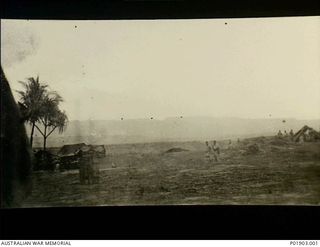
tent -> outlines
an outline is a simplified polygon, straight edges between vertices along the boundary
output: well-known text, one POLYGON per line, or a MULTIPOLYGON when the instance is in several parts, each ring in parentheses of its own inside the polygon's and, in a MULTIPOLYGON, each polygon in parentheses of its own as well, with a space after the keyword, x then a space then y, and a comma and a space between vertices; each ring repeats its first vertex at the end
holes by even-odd
POLYGON ((302 141, 315 141, 320 140, 320 133, 315 130, 312 128, 306 125, 302 127, 298 132, 294 134, 293 139, 295 142, 302 141))

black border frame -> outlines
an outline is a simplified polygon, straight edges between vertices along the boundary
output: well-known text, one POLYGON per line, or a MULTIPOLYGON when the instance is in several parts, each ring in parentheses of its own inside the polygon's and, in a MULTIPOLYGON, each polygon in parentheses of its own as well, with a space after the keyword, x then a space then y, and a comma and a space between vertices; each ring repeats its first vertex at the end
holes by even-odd
POLYGON ((296 1, 282 0, 240 0, 236 1, 228 0, 200 0, 196 1, 182 0, 3 0, 4 7, 1 11, 1 18, 6 19, 58 19, 71 20, 77 19, 81 20, 120 19, 183 19, 206 18, 223 18, 276 17, 305 16, 313 16, 320 15, 320 5, 319 1, 313 0, 296 1))
POLYGON ((1 239, 19 239, 23 240, 34 239, 58 239, 62 240, 89 239, 134 239, 192 239, 196 240, 203 239, 220 239, 243 240, 251 239, 258 240, 266 240, 270 239, 279 240, 319 240, 319 228, 320 211, 318 206, 245 206, 127 206, 95 207, 41 208, 17 209, 1 209, 1 239))
MULTIPOLYGON (((165 239, 286 239, 290 240, 315 239, 320 239, 319 229, 320 213, 319 206, 124 206, 119 207, 90 207, 56 208, 8 209, 0 209, 0 239, 165 239)), ((124 19, 179 19, 277 17, 312 16, 320 16, 320 1, 272 1, 247 0, 235 1, 226 0, 214 1, 156 0, 127 0, 117 1, 87 0, 55 0, 6 0, 2 2, 1 19, 35 19, 94 20, 111 19, 115 20, 124 19)))

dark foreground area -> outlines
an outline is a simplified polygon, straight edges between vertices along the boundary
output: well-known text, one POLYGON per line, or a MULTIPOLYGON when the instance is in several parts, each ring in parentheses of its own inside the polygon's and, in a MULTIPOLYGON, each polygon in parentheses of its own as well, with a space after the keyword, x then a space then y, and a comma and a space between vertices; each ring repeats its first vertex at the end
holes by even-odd
POLYGON ((208 162, 205 156, 205 144, 198 142, 112 145, 107 146, 107 157, 94 160, 100 167, 100 183, 91 185, 80 185, 78 169, 62 172, 53 172, 43 171, 35 172, 33 176, 33 190, 31 195, 25 202, 23 207, 80 206, 107 205, 182 205, 199 204, 228 205, 232 204, 245 205, 249 204, 264 205, 320 205, 320 142, 296 143, 271 137, 261 137, 243 140, 239 143, 235 143, 229 148, 221 142, 221 153, 218 162, 208 162), (247 148, 254 143, 259 150, 252 150, 247 148), (177 147, 183 150, 173 149, 178 152, 165 152, 177 147))

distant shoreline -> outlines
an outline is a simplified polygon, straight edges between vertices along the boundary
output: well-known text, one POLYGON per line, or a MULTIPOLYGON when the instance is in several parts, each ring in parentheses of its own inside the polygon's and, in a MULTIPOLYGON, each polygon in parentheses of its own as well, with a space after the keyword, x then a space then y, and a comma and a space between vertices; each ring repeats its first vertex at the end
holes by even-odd
MULTIPOLYGON (((62 146, 67 144, 84 143, 95 145, 110 145, 165 142, 189 142, 196 141, 203 142, 207 140, 214 140, 239 139, 263 136, 273 136, 277 134, 279 130, 288 132, 292 129, 295 132, 301 129, 304 125, 308 125, 318 131, 320 130, 320 120, 306 121, 291 119, 284 120, 280 119, 276 120, 272 119, 262 120, 254 119, 256 120, 232 118, 213 118, 205 117, 203 118, 174 118, 160 121, 148 119, 143 120, 111 121, 70 121, 65 131, 61 134, 55 131, 47 140, 47 147, 53 147, 62 146)), ((34 147, 42 147, 43 140, 41 134, 36 131, 34 135, 34 147)), ((26 125, 28 135, 30 135, 30 125, 26 125)))
MULTIPOLYGON (((180 144, 195 143, 204 143, 206 140, 189 140, 185 141, 162 141, 138 142, 118 143, 105 144, 101 144, 99 145, 110 146, 117 146, 136 145, 141 145, 160 144, 177 144, 182 143, 180 144)), ((270 138, 275 137, 272 135, 259 135, 261 136, 245 137, 240 138, 239 137, 240 141, 253 139, 260 138, 270 138)), ((217 141, 221 143, 225 143, 229 141, 230 140, 234 142, 235 140, 236 142, 238 138, 226 138, 224 139, 216 139, 217 141)), ((63 145, 59 146, 49 146, 46 148, 51 149, 61 148, 63 145)), ((42 149, 42 146, 34 146, 33 149, 42 149)), ((75 144, 77 143, 72 143, 68 144, 63 144, 66 145, 70 145, 75 144)), ((207 141, 211 141, 214 139, 206 139, 208 140, 207 141)), ((91 145, 89 144, 91 143, 86 143, 84 144, 91 145)), ((94 144, 90 144, 92 145, 94 145, 94 144)))

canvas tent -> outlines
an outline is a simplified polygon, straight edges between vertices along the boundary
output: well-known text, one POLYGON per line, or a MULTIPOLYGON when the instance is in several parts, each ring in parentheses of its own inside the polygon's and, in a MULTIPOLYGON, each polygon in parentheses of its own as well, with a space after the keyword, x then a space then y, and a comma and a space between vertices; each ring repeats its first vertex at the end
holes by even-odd
POLYGON ((293 140, 296 142, 301 141, 315 141, 320 140, 320 133, 315 130, 312 128, 306 125, 305 125, 293 136, 293 140))

